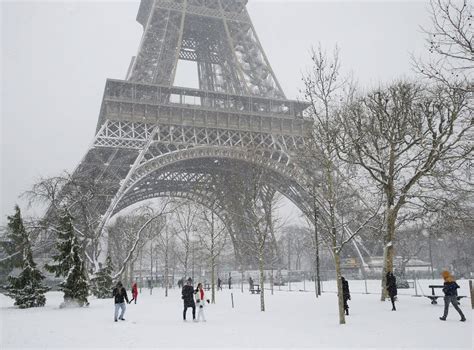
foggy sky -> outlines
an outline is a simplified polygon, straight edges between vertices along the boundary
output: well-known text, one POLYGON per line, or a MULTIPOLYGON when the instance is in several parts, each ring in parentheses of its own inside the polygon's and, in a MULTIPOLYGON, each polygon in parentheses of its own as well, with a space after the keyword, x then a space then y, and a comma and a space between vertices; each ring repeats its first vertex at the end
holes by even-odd
MULTIPOLYGON (((18 199, 18 195, 29 188, 38 178, 56 175, 64 170, 73 171, 87 151, 94 135, 106 78, 124 79, 131 57, 136 54, 143 29, 135 20, 139 1, 133 1, 65 1, 61 2, 41 1, 22 2, 17 1, 1 2, 1 146, 0 226, 6 223, 6 215, 12 214, 14 204, 18 203, 26 211, 25 201, 18 199)), ((362 2, 348 1, 265 1, 249 0, 248 9, 260 40, 278 79, 288 98, 296 98, 302 86, 301 75, 310 65, 309 49, 319 43, 330 52, 336 43, 340 49, 344 71, 352 71, 362 86, 367 87, 389 82, 401 77, 411 77, 410 54, 424 55, 424 37, 419 25, 429 26, 426 1, 401 1, 397 2, 375 1, 362 2)), ((194 79, 189 79, 184 72, 177 72, 177 85, 193 85, 194 79)))

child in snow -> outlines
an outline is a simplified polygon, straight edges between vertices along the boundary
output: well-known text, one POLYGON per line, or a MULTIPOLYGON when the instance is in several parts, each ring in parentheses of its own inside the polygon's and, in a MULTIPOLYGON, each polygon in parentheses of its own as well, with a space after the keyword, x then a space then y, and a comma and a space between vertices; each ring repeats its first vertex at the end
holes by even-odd
POLYGON ((113 291, 113 293, 115 304, 115 314, 114 321, 117 322, 117 318, 119 309, 121 310, 121 313, 119 317, 120 320, 125 321, 124 316, 123 318, 126 308, 125 301, 125 299, 127 303, 129 303, 129 299, 128 298, 127 293, 121 282, 119 281, 113 291))
POLYGON ((199 283, 195 291, 196 299, 196 303, 199 307, 197 321, 198 323, 201 318, 203 322, 207 322, 206 321, 204 313, 205 302, 210 303, 209 299, 205 299, 205 295, 204 290, 202 286, 202 283, 199 283))
POLYGON ((440 320, 445 321, 447 317, 448 313, 449 306, 450 302, 454 307, 461 317, 460 321, 465 323, 466 319, 463 313, 459 307, 459 303, 457 299, 458 294, 456 289, 460 288, 451 274, 447 271, 443 271, 441 274, 444 280, 444 286, 443 291, 445 295, 444 300, 445 305, 444 306, 444 313, 440 320))
POLYGON ((393 273, 389 271, 386 276, 386 286, 388 294, 391 300, 392 306, 392 311, 396 311, 395 302, 397 294, 397 291, 396 278, 393 274, 393 273))
POLYGON ((132 299, 130 300, 130 304, 133 300, 136 305, 138 293, 137 283, 135 282, 132 286, 132 299))

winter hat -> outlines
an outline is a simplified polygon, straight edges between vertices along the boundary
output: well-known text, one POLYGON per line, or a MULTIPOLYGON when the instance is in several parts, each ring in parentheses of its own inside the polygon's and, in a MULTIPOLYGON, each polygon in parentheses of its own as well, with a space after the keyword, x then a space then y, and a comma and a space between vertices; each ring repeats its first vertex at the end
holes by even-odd
POLYGON ((445 270, 441 272, 441 274, 444 280, 448 282, 454 281, 454 279, 452 275, 451 275, 449 271, 445 270))

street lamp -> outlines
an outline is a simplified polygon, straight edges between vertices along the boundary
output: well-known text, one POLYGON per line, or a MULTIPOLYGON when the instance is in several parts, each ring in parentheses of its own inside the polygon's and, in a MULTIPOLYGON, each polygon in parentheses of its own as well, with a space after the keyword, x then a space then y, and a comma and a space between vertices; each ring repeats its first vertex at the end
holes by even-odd
POLYGON ((194 279, 195 263, 195 244, 193 240, 192 243, 192 277, 191 277, 194 284, 194 279))
POLYGON ((432 251, 431 232, 429 231, 425 228, 423 228, 421 232, 423 236, 428 238, 429 257, 430 261, 430 267, 432 279, 434 280, 434 273, 433 266, 432 251))
POLYGON ((313 198, 313 202, 314 228, 315 254, 315 287, 316 297, 321 296, 321 289, 320 268, 319 245, 318 224, 319 208, 317 204, 316 193, 316 187, 320 186, 313 181, 312 187, 313 193, 312 192, 313 198))

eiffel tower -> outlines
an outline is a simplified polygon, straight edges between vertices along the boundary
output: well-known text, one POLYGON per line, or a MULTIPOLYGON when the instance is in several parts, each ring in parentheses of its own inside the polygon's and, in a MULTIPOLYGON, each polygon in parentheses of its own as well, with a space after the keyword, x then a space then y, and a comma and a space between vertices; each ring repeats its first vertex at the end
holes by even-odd
POLYGON ((287 99, 266 57, 246 8, 247 0, 141 0, 137 18, 144 30, 137 56, 133 57, 125 80, 107 79, 95 137, 91 147, 73 174, 73 178, 83 178, 101 185, 103 191, 95 202, 94 211, 100 219, 98 230, 102 230, 113 215, 134 204, 151 198, 166 197, 185 198, 213 208, 227 224, 237 257, 250 265, 251 259, 245 256, 244 241, 252 241, 251 229, 236 216, 244 211, 241 194, 245 191, 246 179, 256 167, 264 170, 268 188, 282 194, 308 214, 308 195, 299 169, 294 161, 295 153, 304 141, 309 122, 302 117, 307 104, 287 99), (198 89, 173 86, 179 59, 196 62, 199 85, 198 89))

